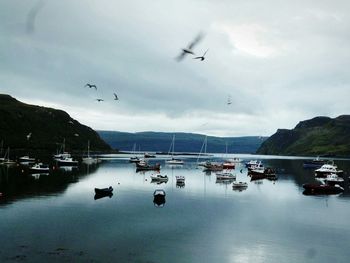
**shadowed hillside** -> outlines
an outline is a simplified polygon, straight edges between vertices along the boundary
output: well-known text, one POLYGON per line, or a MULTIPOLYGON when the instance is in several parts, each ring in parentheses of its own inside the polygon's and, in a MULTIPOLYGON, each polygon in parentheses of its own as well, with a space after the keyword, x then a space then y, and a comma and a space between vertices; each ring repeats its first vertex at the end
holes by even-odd
POLYGON ((334 156, 350 156, 350 115, 343 115, 333 119, 328 117, 316 117, 312 119, 300 122, 294 129, 290 130, 284 129, 280 129, 262 144, 256 153, 263 154, 286 155, 311 155, 334 156))
POLYGON ((8 146, 12 149, 25 149, 42 150, 55 152, 59 145, 65 138, 67 151, 74 150, 82 150, 86 149, 88 140, 90 140, 91 150, 110 150, 109 145, 104 142, 94 130, 84 125, 73 119, 64 111, 55 109, 31 105, 20 102, 8 95, 4 95, 0 94, 0 142, 3 141, 4 147, 8 146))

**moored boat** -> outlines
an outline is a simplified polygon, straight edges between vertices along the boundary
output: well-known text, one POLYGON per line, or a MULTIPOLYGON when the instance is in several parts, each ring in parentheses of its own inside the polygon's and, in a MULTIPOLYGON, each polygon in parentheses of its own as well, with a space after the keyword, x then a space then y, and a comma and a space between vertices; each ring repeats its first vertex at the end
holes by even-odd
POLYGON ((101 194, 99 195, 104 194, 109 194, 113 192, 113 188, 110 186, 107 188, 95 188, 94 191, 95 189, 95 194, 101 194))
POLYGON ((18 161, 21 163, 31 163, 35 162, 35 158, 32 158, 28 156, 21 156, 23 157, 19 157, 18 161))
POLYGON ((162 182, 166 182, 168 181, 168 177, 167 175, 155 174, 157 175, 152 175, 150 176, 152 181, 162 182))
POLYGON ((326 175, 335 174, 339 175, 343 174, 343 172, 342 170, 338 170, 336 165, 329 164, 325 164, 321 166, 321 168, 315 170, 315 176, 318 177, 324 178, 328 176, 326 175))
POLYGON ((340 178, 337 174, 330 174, 325 178, 325 182, 330 185, 332 185, 339 184, 344 182, 344 180, 341 176, 340 178))
POLYGON ((232 188, 235 189, 246 189, 248 187, 248 183, 246 182, 236 182, 236 181, 232 183, 232 188))
POLYGON ((220 173, 216 173, 216 179, 219 180, 234 180, 236 179, 236 175, 233 174, 229 172, 218 172, 220 173))
POLYGON ((64 158, 57 160, 57 164, 60 166, 76 166, 78 165, 78 161, 74 160, 74 159, 70 157, 68 158, 64 158))
POLYGON ((141 171, 154 170, 159 171, 160 169, 160 164, 158 163, 153 165, 149 165, 148 163, 144 161, 141 161, 136 163, 136 167, 137 171, 141 171))
POLYGON ((166 194, 164 190, 160 189, 156 189, 153 194, 153 200, 154 206, 158 207, 162 207, 164 206, 166 201, 165 200, 166 194))
POLYGON ((337 185, 328 185, 324 184, 320 185, 316 184, 304 184, 303 187, 305 190, 306 191, 305 194, 338 194, 344 191, 344 188, 336 184, 337 185))
POLYGON ((176 182, 177 184, 180 183, 178 184, 185 183, 185 176, 179 175, 180 176, 176 176, 176 182))
POLYGON ((326 164, 326 160, 323 160, 318 157, 312 160, 307 160, 303 162, 303 167, 306 168, 318 168, 325 164, 326 164))
POLYGON ((47 173, 50 169, 48 165, 41 163, 37 163, 35 164, 28 169, 32 172, 39 173, 47 173))

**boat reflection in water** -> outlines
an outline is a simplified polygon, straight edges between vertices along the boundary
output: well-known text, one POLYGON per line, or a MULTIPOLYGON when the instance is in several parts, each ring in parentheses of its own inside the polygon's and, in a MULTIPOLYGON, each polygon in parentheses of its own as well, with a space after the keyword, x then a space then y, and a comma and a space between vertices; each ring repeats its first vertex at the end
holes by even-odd
POLYGON ((154 197, 153 200, 154 206, 158 207, 162 207, 164 206, 166 201, 165 202, 165 198, 166 194, 165 191, 161 189, 158 189, 154 191, 153 196, 154 197))

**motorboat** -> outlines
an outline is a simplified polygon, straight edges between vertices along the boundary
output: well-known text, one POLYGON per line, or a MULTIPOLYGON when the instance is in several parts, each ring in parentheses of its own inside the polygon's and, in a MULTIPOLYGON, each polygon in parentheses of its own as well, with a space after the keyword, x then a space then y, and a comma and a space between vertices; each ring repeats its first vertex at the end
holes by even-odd
POLYGON ((144 158, 155 158, 156 156, 157 155, 151 154, 146 152, 145 154, 144 152, 144 158))
POLYGON ((153 194, 153 200, 154 206, 158 207, 162 207, 165 205, 166 199, 165 201, 166 194, 164 190, 160 189, 156 189, 153 194))
POLYGON ((35 162, 35 158, 32 158, 28 156, 21 156, 23 157, 19 157, 19 159, 18 159, 20 163, 31 163, 35 162))
POLYGON ((251 166, 259 164, 258 163, 258 161, 256 160, 250 160, 250 161, 245 163, 246 168, 250 168, 251 166))
POLYGON ((169 160, 164 161, 168 164, 175 165, 183 165, 184 163, 184 161, 180 159, 173 158, 169 160))
POLYGON ((62 152, 64 153, 55 154, 54 156, 54 160, 56 160, 56 161, 68 158, 71 158, 71 154, 67 152, 62 152))
POLYGON ((223 165, 221 163, 211 162, 207 162, 204 166, 204 170, 209 171, 222 171, 223 169, 223 165))
POLYGON ((319 157, 314 158, 316 159, 311 160, 307 160, 303 162, 303 167, 306 168, 319 168, 323 165, 326 164, 327 161, 319 158, 319 157))
POLYGON ((76 166, 78 165, 78 161, 74 160, 72 159, 74 158, 68 157, 70 158, 66 157, 68 158, 64 158, 57 160, 57 164, 60 166, 76 166))
POLYGON ((343 181, 345 180, 341 177, 340 177, 336 174, 330 174, 325 178, 325 182, 328 184, 333 185, 341 183, 345 182, 343 181))
POLYGON ((235 169, 235 163, 234 163, 230 161, 226 161, 221 165, 223 165, 223 169, 235 169))
POLYGON ((181 184, 179 183, 185 183, 185 176, 184 176, 178 175, 180 176, 176 176, 176 183, 179 184, 177 183, 181 184))
POLYGON ((239 181, 239 182, 236 181, 232 183, 232 188, 235 189, 246 189, 248 187, 248 183, 247 182, 243 182, 239 181))
POLYGON ((136 156, 132 156, 134 157, 130 157, 129 160, 130 163, 136 163, 140 162, 140 159, 136 156))
POLYGON ((155 174, 157 175, 152 175, 150 176, 152 181, 161 182, 166 182, 168 181, 168 177, 167 175, 155 174))
POLYGON ((229 172, 219 172, 217 173, 216 174, 216 179, 219 180, 234 180, 236 179, 236 175, 233 174, 229 172))
POLYGON ((154 170, 159 171, 160 169, 160 164, 158 163, 153 165, 149 165, 148 163, 144 161, 139 161, 141 162, 136 163, 136 167, 137 171, 141 171, 154 170))
POLYGON ((251 164, 247 167, 248 171, 262 169, 264 169, 264 166, 262 162, 260 161, 254 164, 251 164))
POLYGON ((41 163, 37 163, 35 164, 28 169, 32 172, 39 173, 47 173, 50 169, 48 165, 41 163))
POLYGON ((325 164, 321 166, 321 168, 315 170, 315 176, 318 177, 324 178, 328 176, 327 175, 331 174, 335 174, 339 175, 343 174, 343 172, 342 170, 338 170, 336 165, 329 164, 325 164))
POLYGON ((344 191, 344 188, 340 186, 337 184, 333 186, 334 185, 321 184, 323 185, 313 184, 304 184, 303 187, 305 190, 304 194, 308 195, 309 194, 316 194, 314 195, 321 194, 338 194, 344 191))

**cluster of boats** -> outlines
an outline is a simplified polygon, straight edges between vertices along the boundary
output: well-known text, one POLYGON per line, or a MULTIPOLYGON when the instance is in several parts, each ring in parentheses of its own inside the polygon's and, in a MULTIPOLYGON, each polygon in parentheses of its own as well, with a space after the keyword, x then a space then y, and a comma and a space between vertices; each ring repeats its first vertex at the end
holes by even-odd
POLYGON ((340 193, 344 191, 344 189, 341 185, 344 183, 344 179, 342 178, 343 174, 343 170, 339 170, 337 166, 333 161, 327 161, 316 158, 315 160, 309 161, 304 162, 303 167, 306 168, 317 168, 314 172, 315 178, 322 183, 321 184, 311 183, 304 184, 303 187, 305 190, 305 194, 336 194, 340 193))
POLYGON ((248 176, 250 176, 252 181, 264 179, 273 180, 277 180, 277 177, 275 169, 269 167, 265 167, 261 161, 258 162, 257 160, 251 160, 245 164, 247 169, 248 169, 248 176))

